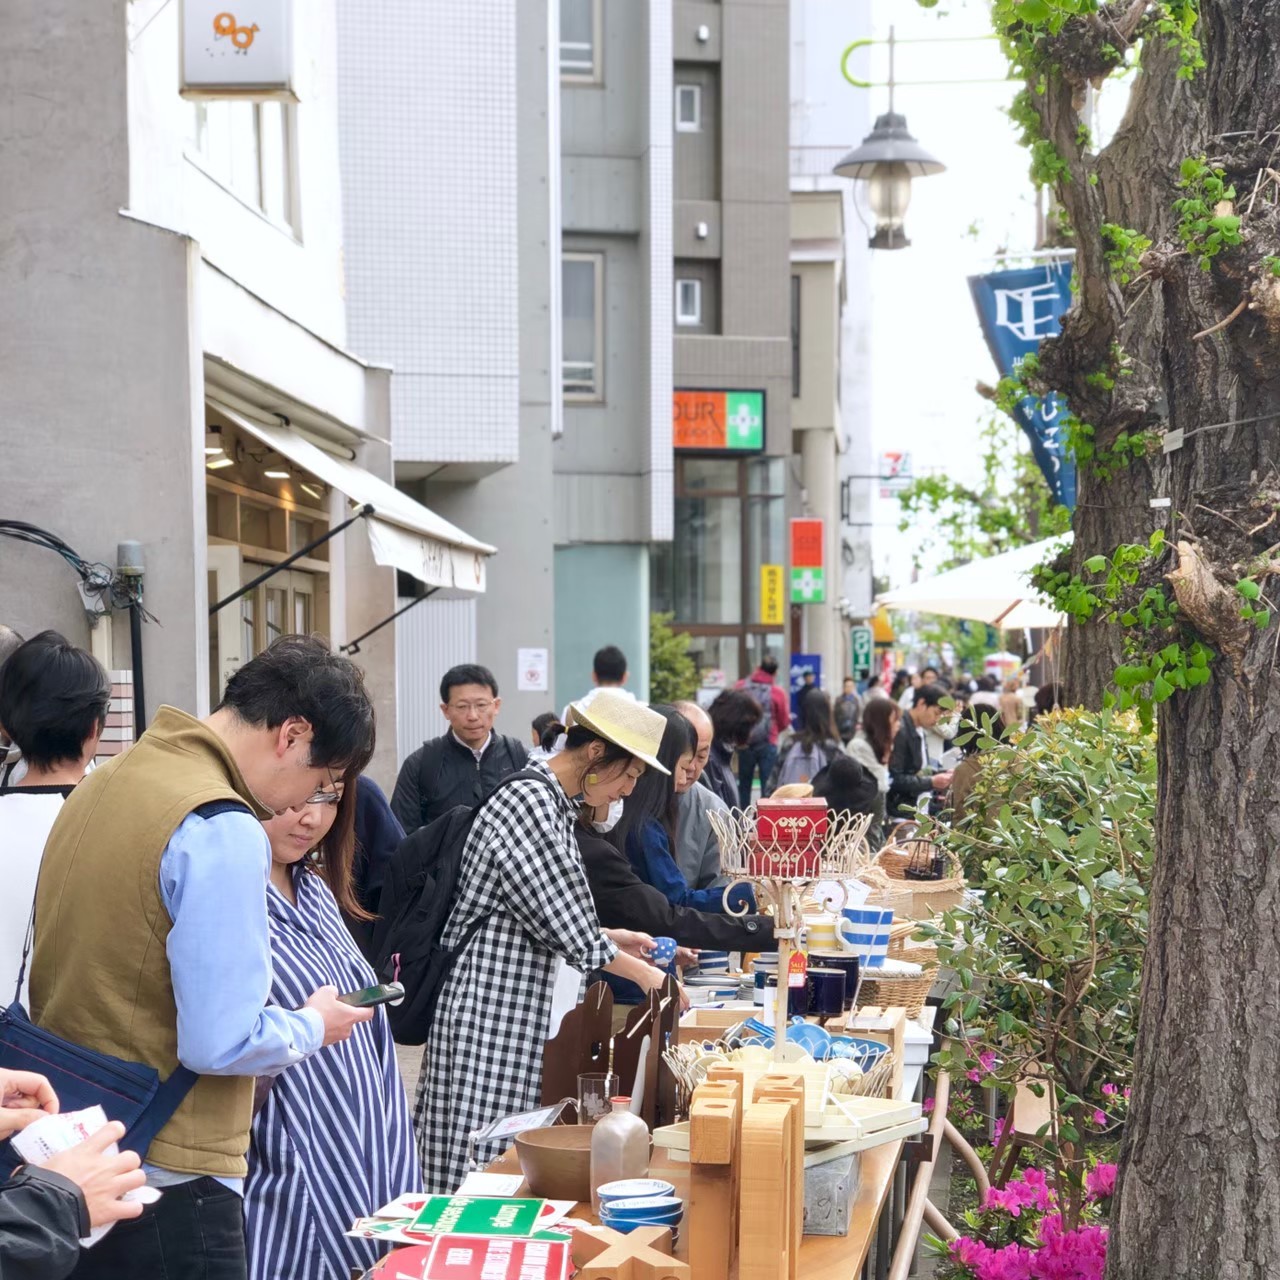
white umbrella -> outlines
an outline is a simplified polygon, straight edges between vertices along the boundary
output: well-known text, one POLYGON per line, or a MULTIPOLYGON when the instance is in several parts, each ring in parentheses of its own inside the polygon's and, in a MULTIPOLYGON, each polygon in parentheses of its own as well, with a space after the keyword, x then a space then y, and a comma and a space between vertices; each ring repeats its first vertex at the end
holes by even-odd
POLYGON ((876 604, 891 608, 961 618, 1010 629, 1057 626, 1066 620, 1030 583, 1030 577, 1035 567, 1072 543, 1069 533, 981 559, 938 575, 890 591, 876 598, 876 604))

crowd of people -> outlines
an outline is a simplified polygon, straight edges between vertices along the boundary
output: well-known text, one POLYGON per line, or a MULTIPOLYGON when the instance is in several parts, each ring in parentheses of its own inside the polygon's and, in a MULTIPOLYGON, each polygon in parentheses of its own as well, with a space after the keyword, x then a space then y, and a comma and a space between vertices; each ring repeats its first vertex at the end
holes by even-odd
MULTIPOLYGON (((0 1194, 0 1251, 16 1276, 202 1275, 214 1280, 345 1277, 377 1260, 377 1243, 345 1236, 350 1221, 408 1191, 453 1192, 483 1150, 472 1136, 493 1120, 537 1106, 556 989, 600 975, 612 986, 620 1017, 669 977, 651 961, 654 937, 673 937, 686 967, 702 948, 749 953, 772 949, 772 924, 743 890, 727 904, 711 817, 784 785, 809 786, 835 809, 872 813, 875 842, 924 795, 961 794, 972 781, 971 753, 952 772, 932 747, 947 692, 934 672, 889 693, 847 682, 835 703, 817 686, 804 691, 794 722, 772 658, 710 704, 644 705, 627 689, 627 658, 612 645, 596 654, 591 691, 513 737, 497 731, 502 699, 493 673, 475 664, 450 669, 439 687, 445 730, 404 760, 390 801, 364 772, 375 747, 374 711, 358 668, 313 637, 285 636, 231 675, 219 706, 202 720, 165 705, 131 749, 93 767, 109 707, 110 681, 93 656, 51 631, 23 640, 0 627, 0 825, 8 855, 8 891, 0 908, 0 975, 37 1026, 66 1042, 150 1068, 181 1086, 175 1111, 143 1150, 116 1152, 117 1124, 45 1167, 12 1177, 0 1194), (396 851, 462 808, 474 811, 440 945, 452 958, 434 1009, 412 1105, 403 1088, 387 1013, 339 997, 379 983, 374 923, 396 851), (147 1206, 118 1196, 144 1180, 162 1194, 147 1206), (108 1236, 83 1252, 74 1243, 88 1226, 113 1224, 108 1236)), ((60 1105, 47 1080, 4 1070, 0 1133, 12 1132, 60 1105)), ((988 732, 1001 712, 996 688, 973 692, 964 716, 990 712, 988 732)))

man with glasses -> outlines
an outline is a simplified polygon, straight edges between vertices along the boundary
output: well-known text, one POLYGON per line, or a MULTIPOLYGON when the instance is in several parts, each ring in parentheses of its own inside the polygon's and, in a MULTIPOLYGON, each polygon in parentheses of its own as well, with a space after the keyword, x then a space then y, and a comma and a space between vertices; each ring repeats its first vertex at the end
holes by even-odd
POLYGON ((334 986, 320 987, 298 1010, 268 1005, 272 976, 266 896, 271 850, 261 819, 307 803, 332 803, 340 779, 365 767, 374 749, 374 711, 358 669, 315 637, 282 637, 231 676, 221 705, 203 720, 163 705, 138 743, 89 775, 65 800, 47 840, 37 888, 30 991, 33 1022, 63 1039, 154 1068, 166 1079, 183 1067, 188 1091, 143 1156, 149 1182, 164 1194, 81 1256, 74 1277, 201 1276, 208 1280, 247 1280, 242 1196, 256 1076, 272 1076, 347 1036, 373 1013, 340 1002, 334 986))
POLYGON ((392 810, 407 834, 460 805, 473 806, 488 798, 504 778, 526 766, 528 749, 522 740, 494 733, 493 725, 501 706, 497 683, 491 671, 479 665, 465 664, 449 669, 440 684, 441 710, 450 728, 443 736, 429 740, 407 758, 401 768, 391 801, 392 810))

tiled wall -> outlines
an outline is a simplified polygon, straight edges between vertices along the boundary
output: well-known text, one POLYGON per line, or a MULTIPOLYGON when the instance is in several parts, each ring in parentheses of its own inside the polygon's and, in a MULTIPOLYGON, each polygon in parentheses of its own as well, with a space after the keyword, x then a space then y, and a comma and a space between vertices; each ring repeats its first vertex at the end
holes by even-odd
POLYGON ((360 357, 392 365, 393 444, 396 461, 507 463, 518 454, 516 12, 511 0, 342 0, 338 12, 340 134, 349 346, 360 357))
POLYGON ((134 742, 134 708, 132 670, 110 670, 109 675, 111 682, 111 698, 109 703, 106 724, 95 759, 100 761, 119 754, 134 742))

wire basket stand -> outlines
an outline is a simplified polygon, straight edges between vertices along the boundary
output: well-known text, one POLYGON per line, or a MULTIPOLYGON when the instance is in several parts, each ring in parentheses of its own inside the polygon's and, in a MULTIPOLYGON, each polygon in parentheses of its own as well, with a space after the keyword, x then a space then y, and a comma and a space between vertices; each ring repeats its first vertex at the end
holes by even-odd
POLYGON ((707 814, 720 846, 722 872, 730 881, 723 893, 726 914, 745 916, 749 905, 731 906, 732 891, 746 886, 754 889, 758 907, 772 906, 778 952, 778 993, 775 1015, 774 1059, 782 1061, 787 1050, 785 1033, 789 967, 792 954, 800 948, 804 901, 819 885, 825 888, 817 895, 823 909, 838 916, 847 903, 846 883, 872 864, 873 855, 865 835, 874 817, 869 814, 827 811, 824 828, 804 819, 788 825, 784 819, 773 822, 770 834, 762 835, 758 809, 751 807, 707 814))

